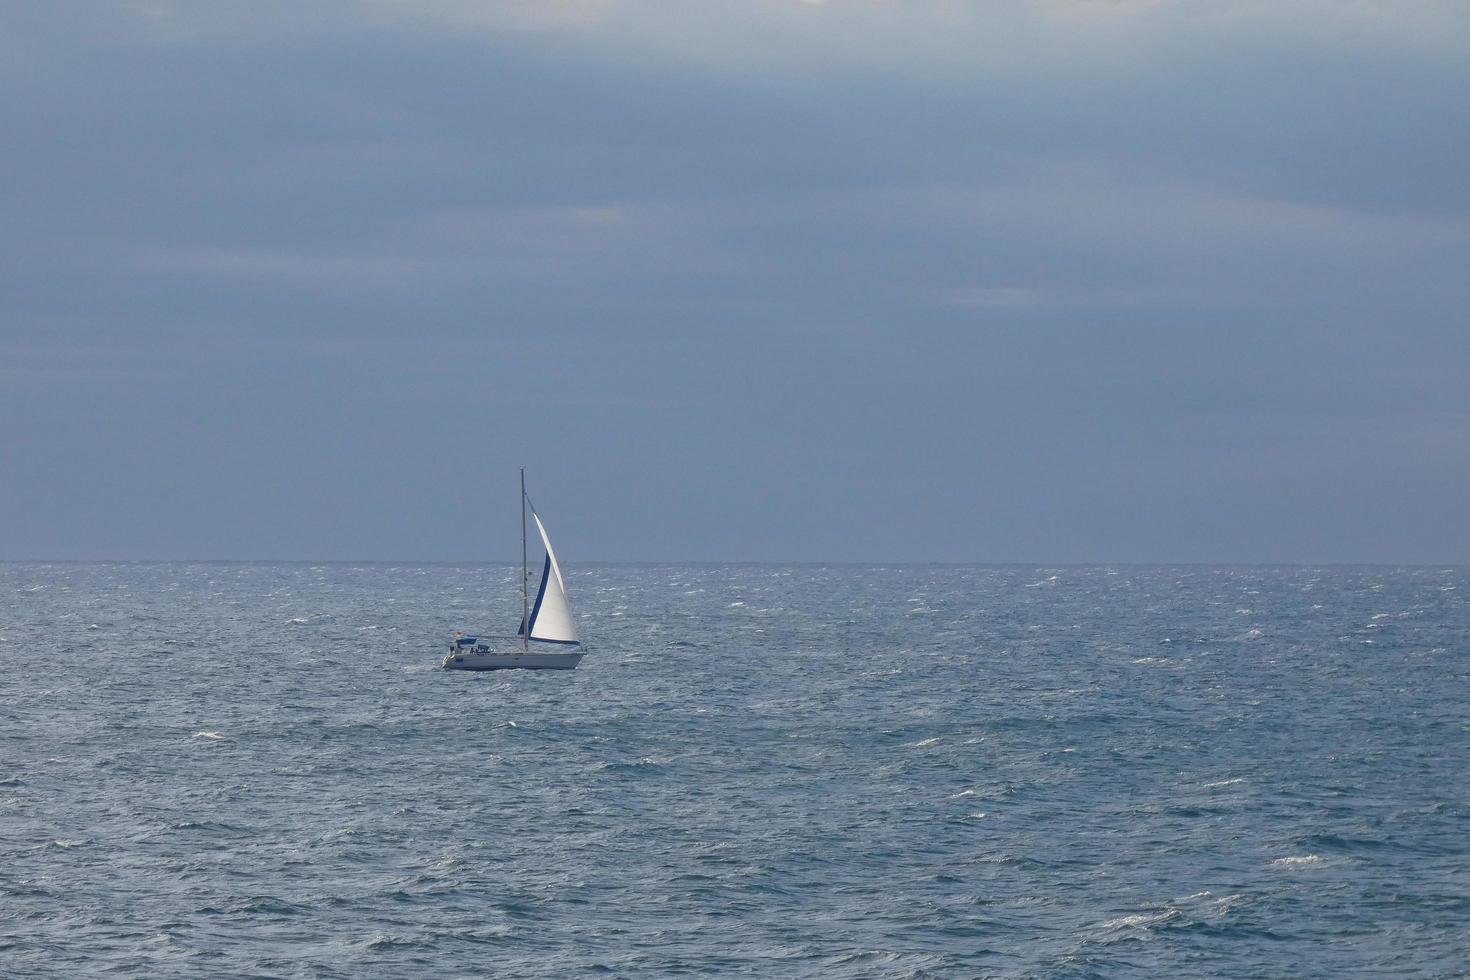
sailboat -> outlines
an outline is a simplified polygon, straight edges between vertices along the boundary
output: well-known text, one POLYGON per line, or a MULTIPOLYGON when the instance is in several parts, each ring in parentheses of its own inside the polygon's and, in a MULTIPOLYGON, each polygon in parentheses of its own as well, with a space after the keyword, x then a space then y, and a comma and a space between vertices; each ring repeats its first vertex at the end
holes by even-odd
POLYGON ((576 669, 584 654, 571 614, 562 574, 544 525, 526 493, 524 468, 521 469, 522 547, 522 587, 523 613, 520 628, 515 637, 480 637, 457 634, 442 664, 443 669, 474 670, 519 669, 576 669), (544 546, 545 556, 540 583, 532 606, 530 601, 526 519, 528 510, 544 546))

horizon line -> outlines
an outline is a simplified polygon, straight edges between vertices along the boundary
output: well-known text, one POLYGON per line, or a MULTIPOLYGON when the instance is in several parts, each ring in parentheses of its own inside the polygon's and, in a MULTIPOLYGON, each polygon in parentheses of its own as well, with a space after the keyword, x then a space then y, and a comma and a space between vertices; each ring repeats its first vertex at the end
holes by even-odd
MULTIPOLYGON (((1180 567, 1269 567, 1290 568, 1357 567, 1458 568, 1470 567, 1470 562, 1458 561, 1328 560, 1324 561, 1296 560, 1074 560, 1058 561, 1036 560, 898 560, 864 559, 825 560, 817 559, 590 559, 567 563, 568 569, 583 566, 647 566, 670 565, 736 566, 961 567, 1019 568, 1180 567)), ((513 566, 521 563, 517 560, 451 559, 182 558, 0 558, 0 565, 51 564, 121 564, 310 565, 513 566)))

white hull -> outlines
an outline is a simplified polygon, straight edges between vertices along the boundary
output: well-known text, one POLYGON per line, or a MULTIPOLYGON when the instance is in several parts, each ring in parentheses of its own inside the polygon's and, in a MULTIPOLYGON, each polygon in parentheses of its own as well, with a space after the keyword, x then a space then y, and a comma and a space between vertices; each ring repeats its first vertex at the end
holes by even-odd
POLYGON ((526 669, 571 670, 577 667, 584 655, 580 649, 564 651, 529 651, 453 652, 447 655, 442 664, 443 669, 482 671, 504 669, 526 669))

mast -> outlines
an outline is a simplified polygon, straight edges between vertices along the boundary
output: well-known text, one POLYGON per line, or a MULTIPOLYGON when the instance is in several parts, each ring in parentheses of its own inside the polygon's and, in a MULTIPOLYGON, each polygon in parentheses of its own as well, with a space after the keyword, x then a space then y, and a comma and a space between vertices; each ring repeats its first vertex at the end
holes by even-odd
POLYGON ((523 650, 528 650, 530 624, 529 619, 527 543, 526 534, 526 497, 524 473, 524 467, 520 467, 521 495, 521 506, 523 574, 522 592, 523 600, 523 623, 522 634, 523 650))

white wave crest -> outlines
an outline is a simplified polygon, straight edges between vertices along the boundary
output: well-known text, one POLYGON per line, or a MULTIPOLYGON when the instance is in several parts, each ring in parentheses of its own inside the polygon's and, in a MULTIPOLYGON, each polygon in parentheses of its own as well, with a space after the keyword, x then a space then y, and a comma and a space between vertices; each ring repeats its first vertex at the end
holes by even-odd
POLYGON ((1323 863, 1324 859, 1320 855, 1308 854, 1309 855, 1283 857, 1272 861, 1272 866, 1295 867, 1310 866, 1323 863))
POLYGON ((1133 927, 1139 927, 1144 928, 1172 920, 1180 914, 1178 910, 1170 908, 1161 912, 1144 914, 1137 914, 1125 916, 1103 923, 1101 927, 1106 930, 1114 930, 1133 927))

